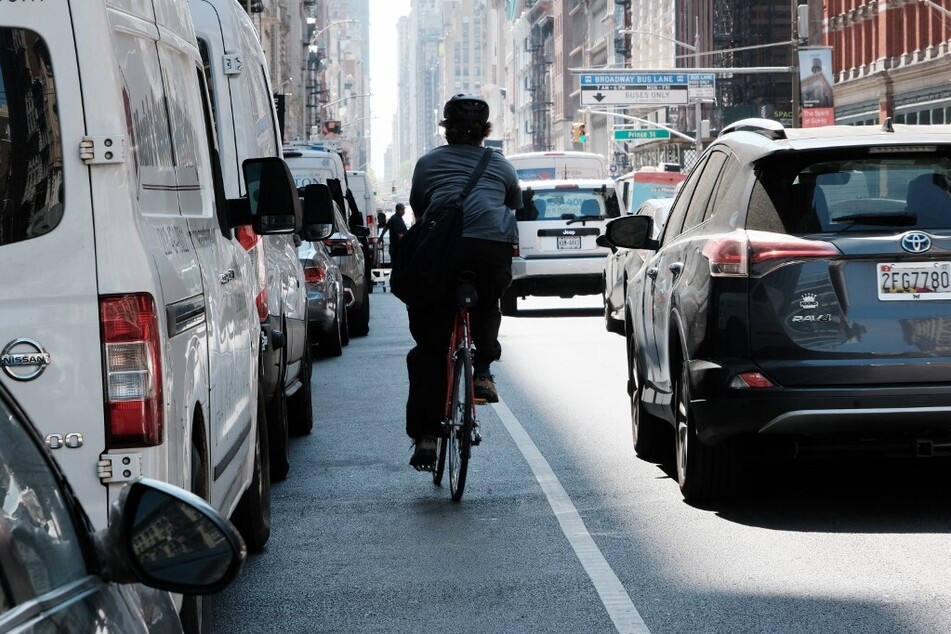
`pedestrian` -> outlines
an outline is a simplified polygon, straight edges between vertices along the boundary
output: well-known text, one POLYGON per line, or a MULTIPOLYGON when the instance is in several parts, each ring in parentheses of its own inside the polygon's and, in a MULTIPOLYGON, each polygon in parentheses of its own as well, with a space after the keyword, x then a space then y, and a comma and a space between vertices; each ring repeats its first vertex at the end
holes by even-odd
MULTIPOLYGON (((501 322, 500 297, 511 282, 513 246, 519 242, 514 210, 522 207, 522 195, 515 169, 501 153, 493 151, 485 171, 473 186, 463 205, 463 233, 460 269, 444 273, 454 277, 462 270, 476 273, 477 305, 470 310, 472 336, 475 348, 473 363, 475 398, 497 403, 498 395, 489 366, 502 355, 498 335, 501 322)), ((434 304, 407 306, 410 330, 416 345, 407 355, 409 390, 406 411, 406 432, 415 443, 410 465, 419 470, 433 470, 436 458, 436 442, 444 412, 447 378, 446 355, 457 305, 454 293, 434 304)), ((441 123, 448 144, 437 147, 418 159, 414 171, 409 202, 414 210, 429 211, 458 196, 484 156, 483 142, 491 132, 488 104, 479 96, 456 95, 445 104, 441 123)))
POLYGON ((390 236, 388 251, 390 256, 390 260, 392 263, 395 250, 398 248, 398 242, 407 231, 407 227, 403 218, 406 209, 402 203, 397 203, 395 207, 395 212, 386 224, 386 230, 389 230, 390 236))

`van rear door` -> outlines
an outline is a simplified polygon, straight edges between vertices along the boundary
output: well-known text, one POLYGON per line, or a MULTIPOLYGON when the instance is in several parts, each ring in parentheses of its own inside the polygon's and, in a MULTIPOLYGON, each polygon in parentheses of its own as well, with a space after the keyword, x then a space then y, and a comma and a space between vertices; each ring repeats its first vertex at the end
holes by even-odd
MULTIPOLYGON (((86 508, 98 528, 105 524, 107 492, 97 477, 97 459, 104 446, 102 363, 95 246, 89 170, 80 158, 79 143, 87 135, 71 13, 62 1, 41 3, 7 2, 0 13, 0 356, 0 380, 7 386, 36 423, 80 498, 99 502, 86 508)), ((100 20, 104 10, 100 3, 83 3, 81 19, 100 20)))

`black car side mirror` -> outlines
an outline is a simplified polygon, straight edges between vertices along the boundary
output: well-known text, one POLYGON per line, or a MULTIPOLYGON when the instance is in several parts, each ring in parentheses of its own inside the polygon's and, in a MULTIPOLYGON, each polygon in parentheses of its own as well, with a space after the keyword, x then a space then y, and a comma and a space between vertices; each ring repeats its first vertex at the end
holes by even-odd
POLYGON ((631 215, 619 217, 609 221, 605 226, 604 238, 607 244, 617 247, 655 250, 659 248, 659 242, 651 238, 653 227, 653 219, 647 216, 631 215))
POLYGON ((325 184, 318 183, 305 186, 303 193, 303 226, 301 232, 302 239, 309 241, 318 241, 328 237, 333 233, 334 216, 333 211, 333 198, 329 187, 325 184))
POLYGON ((294 233, 301 227, 301 206, 292 174, 283 159, 278 157, 262 157, 245 160, 242 166, 248 193, 247 197, 228 201, 229 224, 231 228, 250 224, 256 233, 262 235, 294 233))

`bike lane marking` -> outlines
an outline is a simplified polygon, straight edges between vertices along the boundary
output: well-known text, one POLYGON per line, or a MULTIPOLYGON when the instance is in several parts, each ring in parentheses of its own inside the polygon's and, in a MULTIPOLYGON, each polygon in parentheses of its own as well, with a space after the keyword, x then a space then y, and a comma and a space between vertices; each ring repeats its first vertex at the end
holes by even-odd
POLYGON ((547 461, 516 417, 501 398, 493 408, 526 460, 543 491, 559 523, 564 534, 589 577, 619 634, 649 634, 649 630, 638 612, 624 587, 593 540, 576 508, 547 461))

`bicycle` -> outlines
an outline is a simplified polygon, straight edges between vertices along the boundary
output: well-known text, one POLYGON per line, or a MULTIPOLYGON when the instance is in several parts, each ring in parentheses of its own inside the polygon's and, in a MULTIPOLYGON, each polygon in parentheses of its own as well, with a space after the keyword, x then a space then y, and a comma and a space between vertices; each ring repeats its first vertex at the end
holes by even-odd
POLYGON ((474 273, 466 271, 461 274, 457 285, 457 295, 458 307, 447 353, 447 378, 445 407, 441 433, 437 440, 437 461, 433 474, 434 485, 440 486, 448 459, 450 491, 454 502, 459 502, 462 498, 467 476, 471 448, 479 444, 481 440, 475 413, 475 406, 487 402, 482 399, 477 400, 474 396, 472 361, 473 345, 471 338, 469 309, 476 305, 477 295, 474 283, 474 273))

